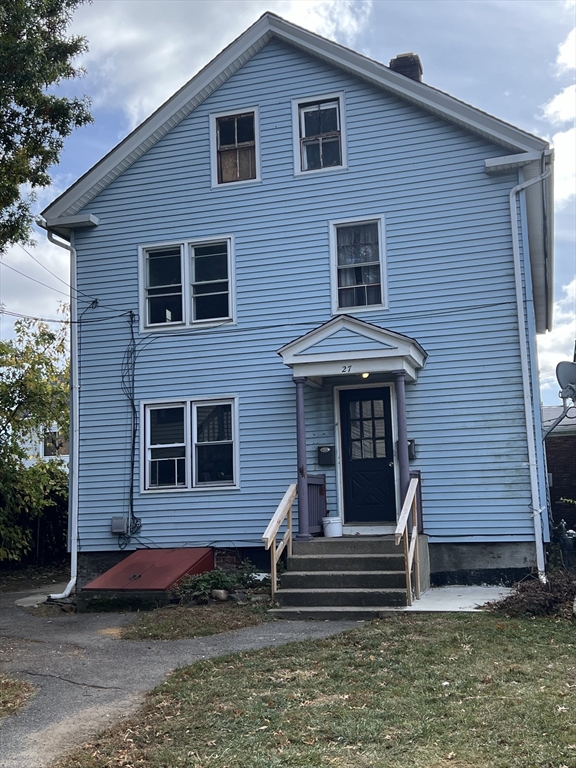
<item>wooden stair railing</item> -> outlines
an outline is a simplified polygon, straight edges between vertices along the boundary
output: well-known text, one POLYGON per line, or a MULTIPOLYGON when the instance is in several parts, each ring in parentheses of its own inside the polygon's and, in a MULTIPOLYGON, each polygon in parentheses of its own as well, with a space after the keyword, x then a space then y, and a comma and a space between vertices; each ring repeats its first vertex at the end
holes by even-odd
POLYGON ((420 599, 420 563, 418 542, 420 527, 419 520, 420 516, 419 501, 419 492, 420 476, 412 476, 397 525, 395 533, 395 542, 397 547, 403 539, 405 564, 407 599, 407 605, 412 605, 412 566, 414 566, 414 590, 416 599, 420 599))
POLYGON ((266 550, 271 549, 271 600, 274 601, 277 587, 277 564, 280 557, 286 547, 289 558, 292 554, 292 534, 293 530, 292 511, 292 506, 297 494, 297 484, 291 484, 288 488, 267 527, 262 537, 266 550), (276 541, 279 530, 284 522, 287 519, 286 531, 278 546, 276 541))

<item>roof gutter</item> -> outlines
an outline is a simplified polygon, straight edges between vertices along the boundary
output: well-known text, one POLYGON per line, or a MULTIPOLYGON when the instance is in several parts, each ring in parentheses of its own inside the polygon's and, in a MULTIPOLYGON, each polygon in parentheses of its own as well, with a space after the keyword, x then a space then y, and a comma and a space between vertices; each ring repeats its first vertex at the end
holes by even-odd
MULTIPOLYGON (((538 468, 536 458, 536 450, 531 387, 529 374, 528 351, 528 342, 524 312, 524 299, 522 281, 520 242, 518 227, 517 204, 517 196, 526 189, 534 184, 543 183, 551 174, 551 168, 537 176, 514 187, 510 192, 509 198, 511 225, 516 301, 518 318, 523 397, 526 426, 533 523, 534 529, 537 567, 540 580, 546 583, 542 517, 542 508, 540 504, 538 481, 538 468)), ((524 268, 529 269, 531 265, 527 264, 524 268)), ((545 152, 541 158, 544 162, 545 152)))
POLYGON ((48 229, 46 221, 38 220, 37 224, 47 231, 47 238, 53 244, 68 251, 70 255, 70 340, 71 362, 70 425, 71 438, 70 442, 69 489, 69 536, 71 560, 70 568, 71 572, 70 580, 62 593, 48 595, 55 600, 67 598, 75 588, 77 580, 78 532, 78 480, 79 458, 79 403, 78 348, 77 302, 76 279, 76 249, 70 244, 56 239, 53 232, 48 229))

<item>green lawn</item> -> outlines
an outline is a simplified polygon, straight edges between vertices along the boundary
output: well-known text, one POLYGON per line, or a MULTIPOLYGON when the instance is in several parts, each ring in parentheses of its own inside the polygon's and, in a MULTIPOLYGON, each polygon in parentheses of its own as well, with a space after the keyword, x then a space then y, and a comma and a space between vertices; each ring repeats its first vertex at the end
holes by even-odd
POLYGON ((365 625, 331 639, 301 643, 201 662, 178 671, 149 696, 147 705, 137 714, 59 763, 59 768, 108 768, 114 766, 157 768, 310 768, 329 766, 356 768, 576 768, 576 626, 573 622, 544 619, 508 619, 493 614, 405 615, 365 625))

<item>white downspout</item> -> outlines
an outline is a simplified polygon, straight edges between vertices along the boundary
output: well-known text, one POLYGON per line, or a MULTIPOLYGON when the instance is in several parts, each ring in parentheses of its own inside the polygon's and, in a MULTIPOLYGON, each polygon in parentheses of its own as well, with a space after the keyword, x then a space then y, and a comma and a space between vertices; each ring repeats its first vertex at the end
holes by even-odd
POLYGON ((519 332, 523 396, 527 434, 527 440, 533 519, 537 567, 540 579, 546 582, 542 521, 542 510, 540 503, 538 488, 536 453, 532 404, 528 363, 526 326, 524 314, 524 299, 523 295, 519 236, 518 229, 516 196, 528 187, 536 183, 543 182, 551 173, 551 169, 514 187, 510 192, 510 207, 515 285, 519 332))
MULTIPOLYGON (((74 589, 77 579, 78 529, 78 478, 79 456, 79 392, 78 369, 78 335, 76 285, 76 249, 68 243, 56 239, 51 231, 47 230, 48 241, 70 252, 70 347, 71 382, 70 405, 70 457, 69 470, 70 474, 69 529, 70 533, 71 571, 70 580, 63 593, 57 594, 50 594, 50 598, 55 600, 68 597, 74 589)), ((41 223, 44 229, 46 224, 41 223)))

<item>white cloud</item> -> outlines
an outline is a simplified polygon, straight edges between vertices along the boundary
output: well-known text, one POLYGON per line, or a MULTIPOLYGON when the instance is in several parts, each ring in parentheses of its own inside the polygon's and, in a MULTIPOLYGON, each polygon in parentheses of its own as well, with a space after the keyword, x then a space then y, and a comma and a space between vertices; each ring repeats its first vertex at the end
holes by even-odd
MULTIPOLYGON (((542 107, 543 115, 554 127, 566 126, 569 122, 571 127, 553 134, 552 142, 555 150, 555 176, 554 193, 557 207, 563 207, 576 195, 576 129, 574 125, 576 117, 576 85, 572 83, 564 88, 542 107)), ((559 75, 576 68, 576 52, 575 48, 576 32, 576 27, 558 47, 557 68, 559 75)))
POLYGON ((559 51, 557 61, 558 69, 562 72, 576 69, 576 26, 569 34, 565 41, 559 46, 559 51))
POLYGON ((544 116, 551 122, 555 124, 561 124, 575 120, 576 114, 576 84, 572 84, 565 88, 544 106, 544 116))
POLYGON ((576 193, 576 128, 571 128, 570 130, 563 132, 556 133, 552 138, 555 154, 554 187, 555 202, 558 207, 564 206, 573 198, 576 193))
POLYGON ((552 331, 545 335, 538 337, 538 351, 540 374, 540 383, 543 402, 550 405, 560 405, 560 401, 557 396, 559 389, 556 379, 555 370, 558 363, 563 360, 572 360, 576 335, 576 278, 570 284, 563 286, 563 295, 554 305, 554 326, 552 331))
POLYGON ((293 22, 346 45, 353 45, 368 23, 372 7, 371 0, 274 0, 265 4, 260 0, 235 0, 231 14, 231 4, 201 0, 182 2, 167 0, 160 2, 105 0, 97 0, 91 5, 82 6, 75 15, 73 28, 75 33, 85 34, 89 39, 90 50, 80 60, 89 73, 82 86, 92 94, 95 108, 122 109, 126 118, 124 131, 137 125, 268 9, 293 22))

